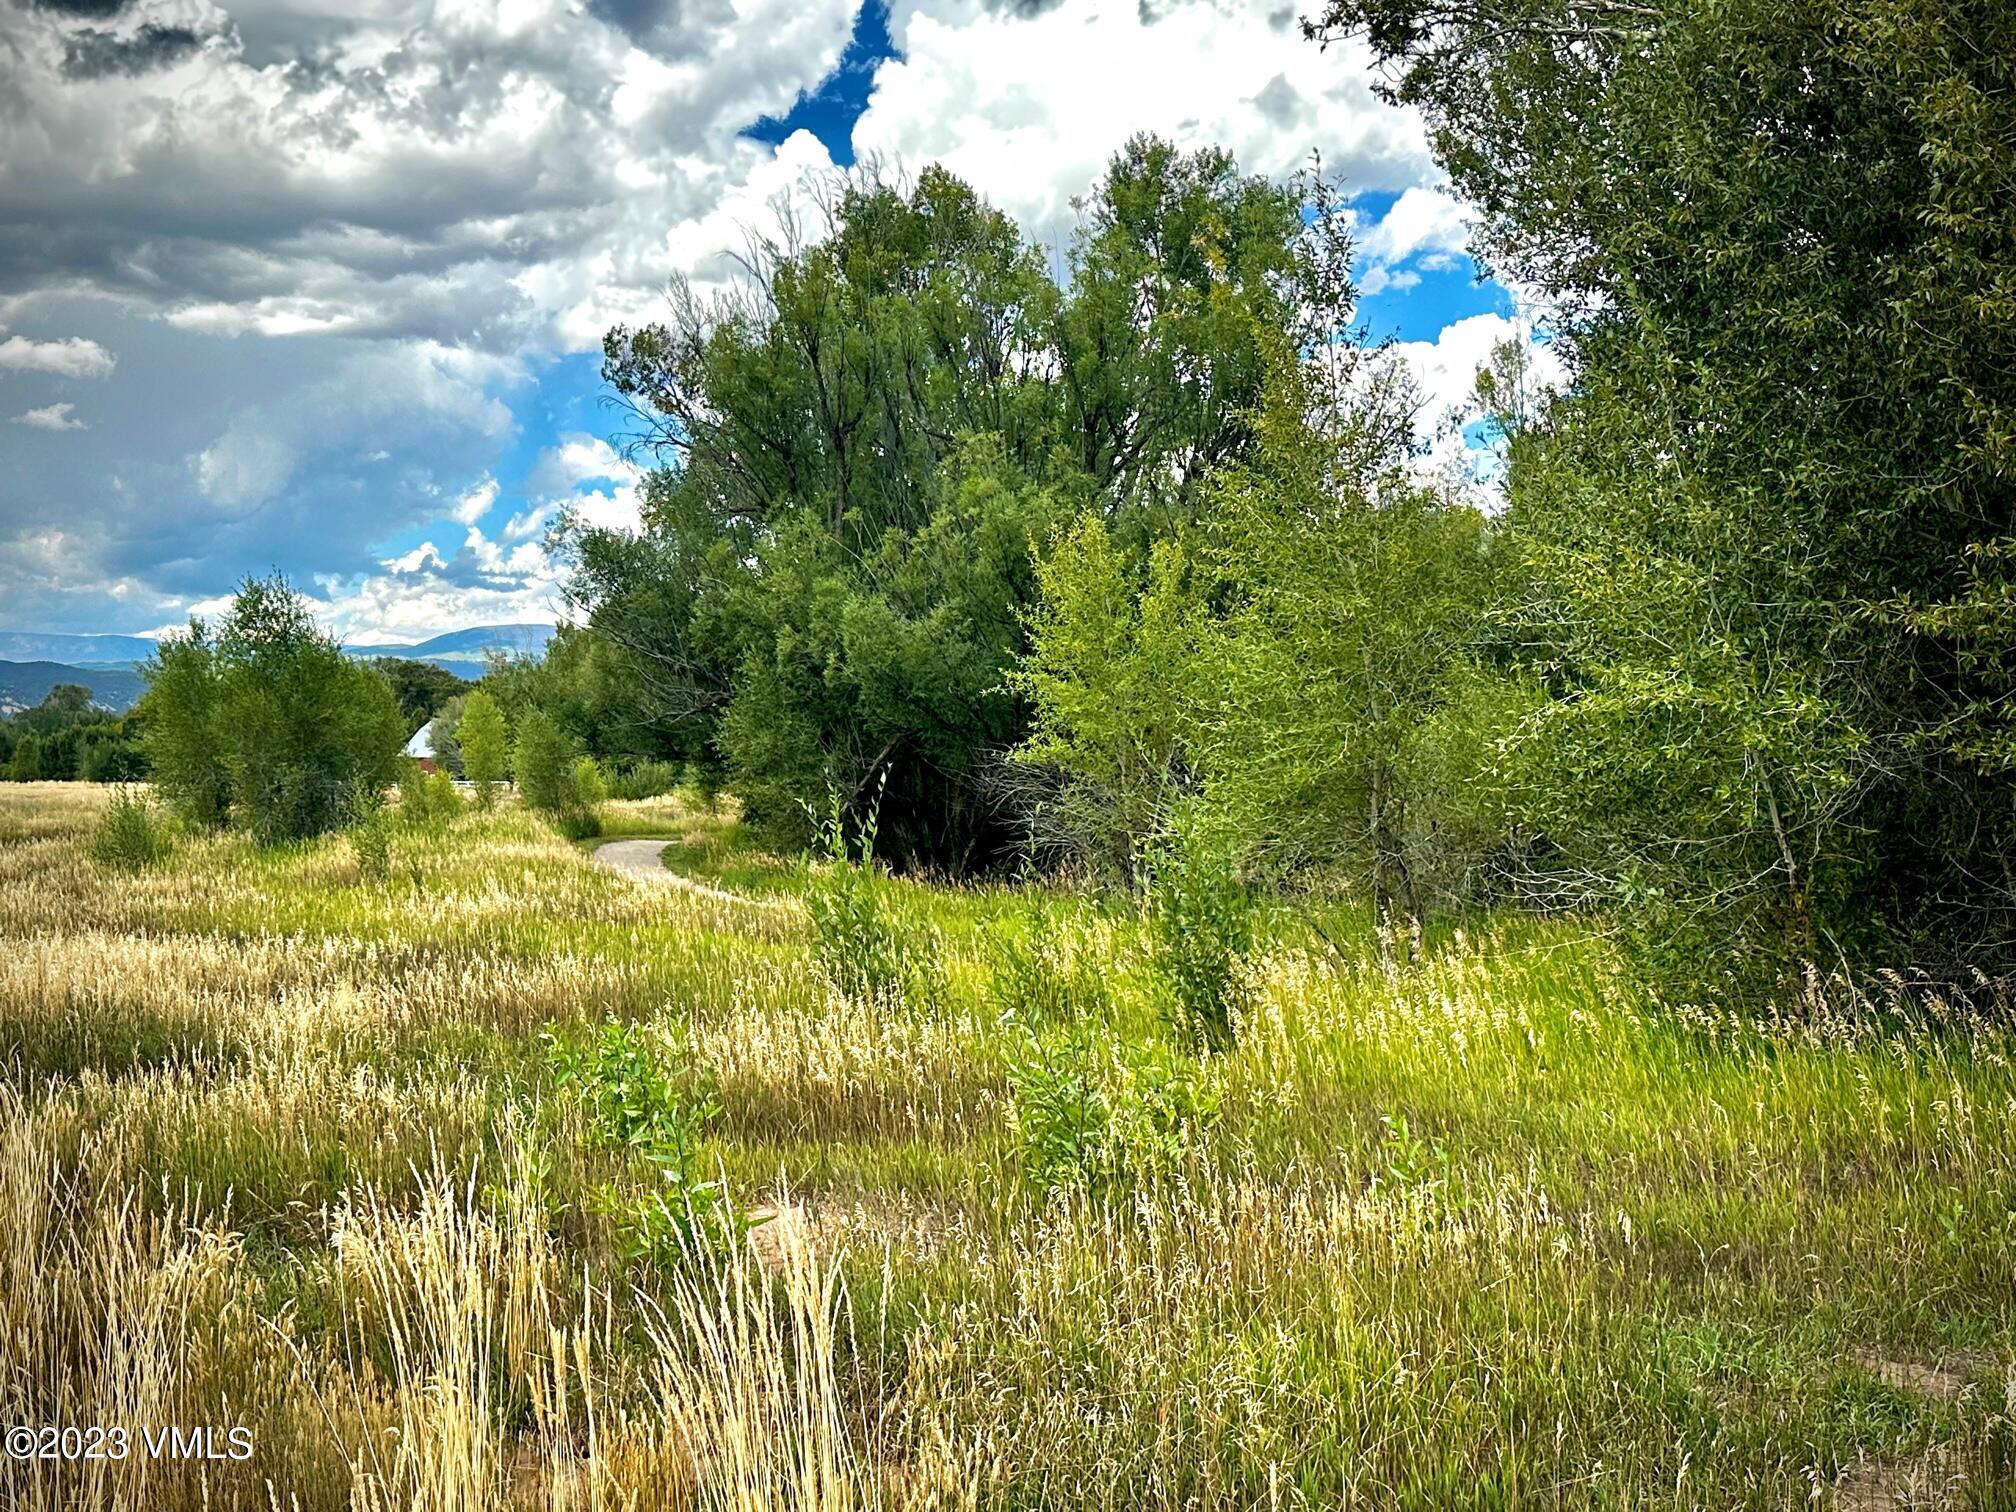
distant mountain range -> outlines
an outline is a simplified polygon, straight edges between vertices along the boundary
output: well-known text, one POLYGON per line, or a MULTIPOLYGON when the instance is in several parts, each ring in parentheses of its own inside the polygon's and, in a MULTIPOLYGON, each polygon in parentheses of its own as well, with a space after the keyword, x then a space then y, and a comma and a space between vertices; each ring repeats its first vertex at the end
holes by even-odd
POLYGON ((47 634, 30 632, 0 631, 0 660, 19 663, 47 661, 75 666, 104 665, 127 666, 153 655, 156 643, 148 638, 120 635, 47 634))
POLYGON ((353 656, 368 657, 386 656, 431 661, 459 671, 458 663, 480 665, 489 651, 500 651, 512 655, 542 653, 555 628, 541 623, 476 627, 450 632, 417 644, 345 645, 345 650, 353 656))
MULTIPOLYGON (((127 709, 145 688, 137 665, 153 655, 157 642, 143 637, 0 631, 0 716, 36 705, 58 683, 77 683, 91 688, 95 702, 116 711, 127 709)), ((553 626, 538 623, 471 627, 414 644, 345 644, 345 652, 358 658, 393 657, 431 662, 466 678, 480 675, 486 654, 494 650, 512 655, 538 655, 553 634, 553 626)))
POLYGON ((82 666, 45 661, 12 662, 0 660, 0 716, 36 706, 59 683, 81 684, 92 689, 93 701, 118 712, 130 707, 144 689, 143 678, 129 666, 82 666))

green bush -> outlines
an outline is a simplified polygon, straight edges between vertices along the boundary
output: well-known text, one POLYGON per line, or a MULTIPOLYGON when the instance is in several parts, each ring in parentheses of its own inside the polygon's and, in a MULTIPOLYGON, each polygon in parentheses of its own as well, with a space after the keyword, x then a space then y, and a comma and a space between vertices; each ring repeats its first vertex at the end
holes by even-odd
POLYGON ((579 803, 593 809, 608 798, 608 788, 600 769, 593 757, 582 755, 575 760, 572 770, 575 797, 579 803))
POLYGON ((568 839, 590 838, 602 832, 595 806, 604 796, 600 774, 591 759, 581 754, 575 742, 540 709, 528 709, 520 718, 513 763, 521 795, 529 806, 549 816, 568 839))
POLYGON ((1173 1064, 1147 1048, 1123 1050, 1084 1020, 1046 1031, 1026 1024, 1007 1071, 1011 1092, 1010 1110, 1024 1182, 1037 1195, 1071 1189, 1106 1198, 1172 1174, 1190 1160, 1219 1121, 1221 1098, 1215 1075, 1187 1060, 1173 1064))
POLYGON ((555 826, 565 838, 576 841, 595 838, 602 833, 603 827, 600 815, 592 809, 578 808, 564 811, 552 816, 555 826))
POLYGON ((621 800, 638 800, 656 797, 672 792, 681 785, 683 773, 679 763, 645 758, 610 776, 607 782, 608 796, 621 800))
POLYGON ((690 1061, 684 1041, 669 1036, 652 1045, 645 1030, 609 1017, 592 1031, 571 1035, 544 1033, 548 1067, 556 1088, 579 1099, 593 1140, 603 1147, 623 1150, 650 1169, 653 1188, 641 1195, 612 1186, 599 1189, 594 1208, 613 1221, 626 1259, 673 1265, 702 1251, 717 1251, 743 1229, 720 1182, 699 1179, 704 1132, 721 1111, 709 1075, 690 1061))
POLYGON ((384 881, 390 874, 390 833, 382 815, 375 816, 351 827, 346 833, 361 875, 369 881, 384 881))
POLYGON ((829 815, 817 824, 817 849, 824 865, 806 864, 803 893, 812 925, 812 958, 816 969, 834 992, 851 1001, 865 1003, 925 1002, 934 996, 937 960, 927 934, 907 926, 889 903, 887 875, 873 856, 878 819, 873 809, 860 826, 856 843, 849 845, 842 805, 836 794, 829 815))
POLYGON ((390 827, 381 790, 370 784, 353 785, 346 802, 348 821, 345 832, 361 875, 368 881, 382 881, 390 874, 390 827))
POLYGON ((1252 937, 1252 903, 1236 872, 1230 846, 1192 812, 1186 810, 1150 849, 1146 881, 1148 918, 1165 1019, 1193 1050, 1222 1051, 1231 1045, 1244 989, 1244 968, 1252 937))
POLYGON ((427 784, 430 809, 437 818, 448 819, 460 814, 464 807, 464 801, 453 780, 446 771, 437 771, 430 776, 427 784))
POLYGON ((1108 965, 1097 953, 1088 928, 1080 918, 1060 921, 1011 917, 998 922, 991 933, 988 999, 1001 1016, 1036 1025, 1084 1020, 1103 1021, 1110 1017, 1113 1002, 1108 965))
POLYGON ((513 771, 524 803, 540 812, 555 813, 572 803, 575 797, 571 766, 578 753, 571 739, 543 711, 533 707, 521 714, 512 753, 513 771))
POLYGON ((445 772, 428 773, 415 762, 409 762, 401 772, 399 815, 404 824, 417 828, 436 828, 446 823, 462 811, 463 801, 452 780, 445 772))
POLYGON ((166 858, 173 848, 166 824, 147 795, 122 787, 97 822, 90 845, 90 854, 98 864, 112 869, 138 870, 158 864, 166 858))

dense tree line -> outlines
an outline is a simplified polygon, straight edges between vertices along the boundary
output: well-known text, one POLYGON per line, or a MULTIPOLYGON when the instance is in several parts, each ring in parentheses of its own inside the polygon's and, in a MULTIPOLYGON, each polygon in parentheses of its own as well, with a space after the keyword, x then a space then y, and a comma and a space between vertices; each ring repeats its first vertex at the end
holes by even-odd
POLYGON ((833 194, 821 228, 754 247, 743 292, 709 305, 677 292, 667 323, 610 332, 604 369, 657 452, 641 533, 567 531, 586 627, 518 687, 588 749, 683 759, 734 787, 755 819, 803 839, 806 799, 882 805, 882 836, 898 861, 964 870, 1033 855, 1132 876, 1168 834, 1214 833, 1250 878, 1343 880, 1395 919, 1496 898, 1603 910, 1676 990, 1751 997, 1792 989, 1812 970, 1908 963, 1948 973, 2006 969, 2016 937, 2016 598, 2009 575, 2016 418, 2016 25, 2002 8, 1953 0, 1863 3, 1337 0, 1308 29, 1368 36, 1393 98, 1422 108, 1451 179, 1482 212, 1477 254, 1532 302, 1572 378, 1563 394, 1536 394, 1515 346, 1479 376, 1479 409, 1507 445, 1506 507, 1488 516, 1424 483, 1412 462, 1412 396, 1354 330, 1346 218, 1320 175, 1276 185, 1241 175, 1228 157, 1139 139, 1111 163, 1056 274, 1004 218, 939 169, 906 186, 857 177, 833 194))
POLYGON ((1484 217, 1478 252, 1551 304, 1577 382, 1515 434, 1505 533, 1517 558, 1496 613, 1548 695, 1528 728, 1524 818, 1552 844, 1554 881, 1572 893, 1619 902, 1648 935, 1729 978, 1779 974, 1789 963, 1911 959, 1949 969, 2006 965, 2016 930, 2016 616, 2008 565, 2016 497, 2016 11, 1984 0, 1742 0, 1724 5, 1567 0, 1435 4, 1334 0, 1312 32, 1362 31, 1389 69, 1391 96, 1425 109, 1443 165, 1484 217))
POLYGON ((116 714, 92 702, 92 689, 78 684, 58 684, 34 707, 0 719, 0 778, 17 781, 69 781, 124 782, 144 777, 147 765, 140 741, 140 719, 116 714))

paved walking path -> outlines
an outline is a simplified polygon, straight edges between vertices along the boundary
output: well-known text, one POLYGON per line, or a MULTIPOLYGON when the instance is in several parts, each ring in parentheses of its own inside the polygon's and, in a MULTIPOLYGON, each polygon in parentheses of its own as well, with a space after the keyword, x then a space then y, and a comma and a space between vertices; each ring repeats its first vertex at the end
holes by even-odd
POLYGON ((754 898, 690 879, 664 867, 663 853, 670 841, 646 838, 610 841, 599 846, 593 853, 594 863, 641 883, 671 886, 715 901, 760 908, 789 907, 785 899, 754 898))

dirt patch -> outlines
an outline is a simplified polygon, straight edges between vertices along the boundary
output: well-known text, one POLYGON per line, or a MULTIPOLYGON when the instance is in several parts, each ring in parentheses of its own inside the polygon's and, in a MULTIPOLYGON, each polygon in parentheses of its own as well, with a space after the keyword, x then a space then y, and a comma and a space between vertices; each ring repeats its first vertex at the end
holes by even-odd
MULTIPOLYGON (((1938 1509, 1962 1507, 1967 1490, 1967 1473, 1951 1445, 1936 1445, 1902 1461, 1867 1460, 1850 1469, 1837 1484, 1834 1505, 1841 1512, 1895 1512, 1899 1509, 1938 1509)), ((1993 1367, 1995 1361, 1972 1351, 1956 1351, 1929 1362, 1897 1358, 1872 1351, 1856 1351, 1853 1362, 1895 1390, 1955 1403, 1967 1393, 1973 1378, 1993 1367)))
POLYGON ((1857 1365, 1873 1374, 1893 1389, 1925 1395, 1948 1401, 1957 1401, 1968 1387, 1972 1378, 1992 1368, 1995 1362, 1987 1356, 1973 1351, 1954 1351, 1930 1363, 1891 1358, 1872 1351, 1858 1351, 1851 1357, 1857 1365))
POLYGON ((1928 1509, 1959 1509, 1964 1503, 1968 1478, 1950 1447, 1942 1444, 1908 1460, 1899 1462, 1869 1461, 1849 1471, 1838 1484, 1834 1506, 1841 1512, 1897 1512, 1901 1509, 1924 1512, 1928 1509))

